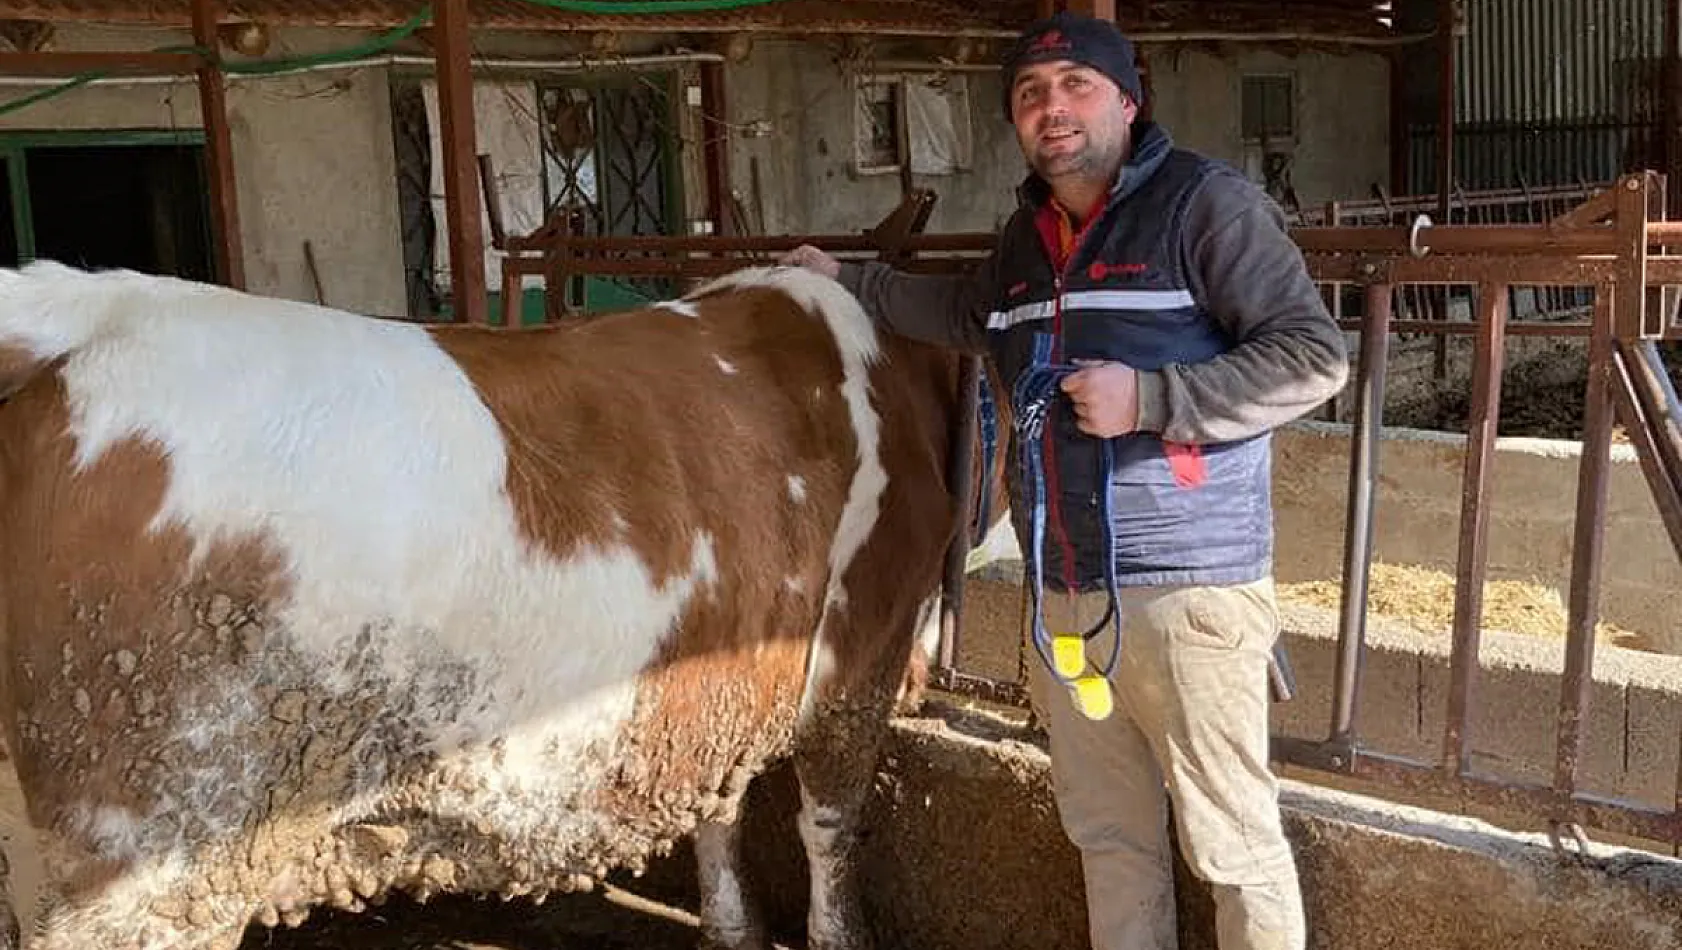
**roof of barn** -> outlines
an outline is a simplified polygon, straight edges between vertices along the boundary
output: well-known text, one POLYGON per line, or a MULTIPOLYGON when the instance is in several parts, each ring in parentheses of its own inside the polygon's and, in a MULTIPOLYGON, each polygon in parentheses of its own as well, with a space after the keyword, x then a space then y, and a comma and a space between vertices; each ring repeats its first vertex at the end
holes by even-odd
MULTIPOLYGON (((473 25, 480 29, 531 30, 615 30, 645 32, 827 32, 954 35, 964 33, 1012 33, 1035 17, 1036 0, 788 0, 755 3, 731 9, 625 13, 579 13, 521 0, 470 0, 473 25)), ((1368 0, 1118 0, 1116 17, 1123 28, 1135 34, 1230 34, 1234 36, 1291 33, 1327 34, 1352 37, 1379 37, 1389 32, 1380 18, 1390 3, 1368 0)), ((425 0, 227 0, 223 22, 254 21, 277 25, 378 28, 402 24, 420 12, 425 0)), ((181 0, 12 0, 6 4, 9 18, 73 22, 186 25, 190 6, 181 0)), ((657 8, 673 0, 643 0, 642 7, 657 8)))

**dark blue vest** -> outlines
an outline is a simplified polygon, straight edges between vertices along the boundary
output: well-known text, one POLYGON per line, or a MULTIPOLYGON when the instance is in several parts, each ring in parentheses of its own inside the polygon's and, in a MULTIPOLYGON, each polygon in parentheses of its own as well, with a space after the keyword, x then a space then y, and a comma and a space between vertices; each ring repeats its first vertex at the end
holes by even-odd
MULTIPOLYGON (((1048 197, 1044 183, 1032 178, 1024 188, 1024 202, 1001 235, 998 301, 988 319, 992 354, 1004 381, 1013 382, 1030 364, 1036 334, 1055 334, 1056 360, 1115 359, 1140 370, 1156 370, 1170 363, 1199 363, 1226 351, 1233 343, 1193 296, 1181 251, 1185 211, 1192 193, 1212 175, 1237 173, 1228 167, 1174 147, 1159 126, 1137 124, 1134 152, 1098 220, 1092 222, 1062 273, 1057 273, 1035 220, 1048 197)), ((1053 404, 1045 437, 1048 517, 1043 573, 1049 589, 1099 590, 1105 582, 1103 532, 1112 531, 1119 585, 1238 584, 1262 578, 1272 569, 1270 439, 1266 434, 1240 441, 1192 446, 1168 443, 1151 433, 1112 439, 1110 524, 1104 524, 1101 443, 1078 431, 1066 397, 1053 404)), ((1026 554, 1033 558, 1022 480, 1014 465, 1010 482, 1013 522, 1026 554)), ((1014 433, 1010 458, 1017 458, 1014 433)))

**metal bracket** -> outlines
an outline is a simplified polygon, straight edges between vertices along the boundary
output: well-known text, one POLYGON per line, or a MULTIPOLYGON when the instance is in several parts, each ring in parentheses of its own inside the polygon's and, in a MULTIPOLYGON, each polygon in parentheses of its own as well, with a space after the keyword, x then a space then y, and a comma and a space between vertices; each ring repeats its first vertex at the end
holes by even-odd
POLYGON ((1429 252, 1429 246, 1421 243, 1420 239, 1423 232, 1434 225, 1429 215, 1421 214, 1416 216, 1410 228, 1409 237, 1409 252, 1415 258, 1424 258, 1429 252))
POLYGON ((1356 277, 1354 283, 1363 286, 1392 283, 1392 259, 1388 256, 1365 256, 1358 259, 1355 267, 1356 277))

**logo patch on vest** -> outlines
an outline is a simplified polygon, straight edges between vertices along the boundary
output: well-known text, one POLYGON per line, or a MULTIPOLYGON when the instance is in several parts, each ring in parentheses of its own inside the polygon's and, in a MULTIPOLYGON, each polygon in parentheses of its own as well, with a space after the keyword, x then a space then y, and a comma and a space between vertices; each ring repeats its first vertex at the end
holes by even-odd
POLYGON ((1102 281, 1111 277, 1130 276, 1136 276, 1148 272, 1149 265, 1142 263, 1121 263, 1107 264, 1101 261, 1095 261, 1088 267, 1088 276, 1094 281, 1102 281))

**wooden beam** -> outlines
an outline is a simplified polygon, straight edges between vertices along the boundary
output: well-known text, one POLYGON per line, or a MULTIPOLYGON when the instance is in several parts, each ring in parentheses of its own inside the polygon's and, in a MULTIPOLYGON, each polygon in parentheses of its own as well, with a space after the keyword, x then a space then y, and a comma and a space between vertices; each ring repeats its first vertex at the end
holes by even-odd
POLYGON ((86 73, 108 73, 114 75, 184 75, 193 73, 202 65, 200 57, 191 53, 105 52, 38 52, 32 53, 0 52, 0 74, 19 76, 54 76, 71 77, 86 73))
POLYGON ((731 210, 731 177, 729 167, 729 132, 724 63, 703 63, 700 67, 701 95, 701 130, 706 183, 708 216, 714 223, 715 233, 720 236, 732 236, 736 230, 731 210))
POLYGON ((1412 60, 1410 51, 1404 46, 1390 50, 1386 57, 1389 90, 1388 119, 1390 152, 1389 161, 1389 191, 1393 194, 1409 194, 1409 161, 1410 157, 1408 111, 1406 92, 1408 65, 1412 60))
POLYGON ((436 69, 441 130, 446 216, 454 314, 458 321, 480 324, 488 323, 487 281, 484 258, 480 199, 474 180, 476 169, 475 115, 470 55, 468 0, 437 0, 434 5, 435 15, 436 69))
POLYGON ((208 51, 207 57, 199 61, 197 75, 202 118, 206 139, 206 166, 209 183, 212 225, 215 237, 214 255, 218 279, 232 288, 246 289, 243 262, 243 245, 237 199, 231 139, 227 114, 224 78, 219 66, 216 0, 192 0, 192 21, 195 43, 208 51))

